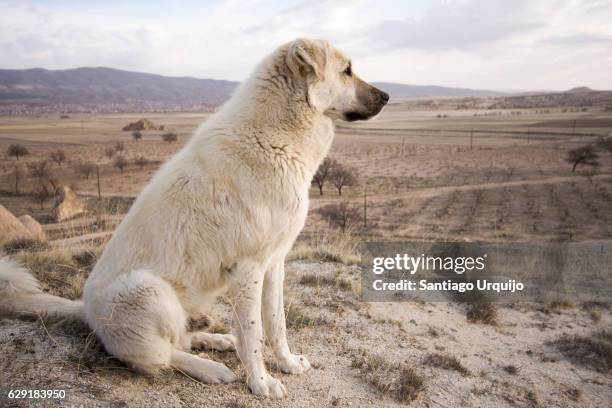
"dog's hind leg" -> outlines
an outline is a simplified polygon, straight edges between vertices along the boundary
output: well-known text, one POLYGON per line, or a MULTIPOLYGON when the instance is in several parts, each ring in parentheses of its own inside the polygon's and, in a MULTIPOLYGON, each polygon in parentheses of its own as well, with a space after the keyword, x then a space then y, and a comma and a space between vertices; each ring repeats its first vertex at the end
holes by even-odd
POLYGON ((208 349, 220 351, 231 351, 235 350, 235 339, 233 335, 229 334, 224 334, 210 333, 201 331, 197 332, 189 333, 190 341, 192 349, 208 349))
POLYGON ((87 321, 101 340, 106 350, 138 371, 154 374, 163 369, 174 368, 202 382, 211 383, 233 382, 237 377, 224 365, 187 353, 191 343, 190 335, 187 331, 187 315, 174 290, 165 280, 146 270, 137 270, 119 277, 109 284, 98 286, 96 281, 89 282, 85 289, 84 296, 87 321))

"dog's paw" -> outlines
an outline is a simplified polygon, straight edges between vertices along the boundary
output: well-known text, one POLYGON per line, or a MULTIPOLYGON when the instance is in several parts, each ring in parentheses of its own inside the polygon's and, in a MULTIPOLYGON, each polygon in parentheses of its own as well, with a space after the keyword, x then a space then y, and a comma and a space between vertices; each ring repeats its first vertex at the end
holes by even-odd
POLYGON ((258 395, 279 399, 286 397, 287 392, 282 382, 266 373, 259 376, 251 376, 247 381, 248 385, 250 389, 253 394, 258 395))
POLYGON ((206 360, 206 369, 200 372, 194 373, 195 377, 204 383, 209 384, 231 383, 236 381, 239 378, 224 364, 208 360, 206 360))
POLYGON ((292 374, 300 374, 310 369, 311 365, 306 357, 302 355, 291 354, 286 358, 280 359, 278 363, 280 368, 282 372, 292 374))

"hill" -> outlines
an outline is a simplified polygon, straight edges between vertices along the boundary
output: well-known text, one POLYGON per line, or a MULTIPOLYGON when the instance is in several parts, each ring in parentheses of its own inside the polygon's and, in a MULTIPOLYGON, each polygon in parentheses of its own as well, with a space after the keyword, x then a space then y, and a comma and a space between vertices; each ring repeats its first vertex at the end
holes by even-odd
MULTIPOLYGON (((100 67, 86 67, 66 70, 48 70, 39 68, 22 70, 12 70, 0 69, 0 114, 20 114, 52 112, 136 112, 190 110, 210 110, 227 100, 238 83, 233 81, 194 78, 190 77, 172 77, 100 67)), ((429 96, 434 97, 495 96, 504 95, 499 92, 435 86, 408 85, 388 82, 378 82, 374 84, 390 93, 392 97, 416 97, 429 96)))
POLYGON ((103 112, 174 110, 210 108, 219 105, 229 97, 237 83, 230 81, 184 77, 170 77, 152 74, 126 71, 108 68, 98 67, 61 70, 32 69, 22 70, 0 70, 0 113, 21 113, 13 111, 18 110, 34 112, 86 111, 103 112))
POLYGON ((464 88, 458 88, 429 85, 411 85, 387 82, 374 82, 373 84, 391 95, 391 97, 469 97, 467 96, 476 97, 498 96, 507 95, 507 93, 485 90, 479 90, 464 88))

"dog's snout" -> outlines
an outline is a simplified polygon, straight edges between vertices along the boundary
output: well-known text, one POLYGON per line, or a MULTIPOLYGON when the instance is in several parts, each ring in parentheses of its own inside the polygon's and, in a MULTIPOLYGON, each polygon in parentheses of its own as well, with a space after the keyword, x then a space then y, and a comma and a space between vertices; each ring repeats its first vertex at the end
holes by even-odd
POLYGON ((380 94, 381 99, 385 105, 389 100, 389 94, 383 91, 381 91, 381 96, 380 94))

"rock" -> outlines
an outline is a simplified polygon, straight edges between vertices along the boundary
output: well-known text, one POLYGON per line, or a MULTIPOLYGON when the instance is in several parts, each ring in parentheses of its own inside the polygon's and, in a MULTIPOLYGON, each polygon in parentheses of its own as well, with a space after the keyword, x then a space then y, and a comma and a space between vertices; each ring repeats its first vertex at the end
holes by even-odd
POLYGON ((58 223, 74 217, 85 212, 85 207, 74 191, 69 186, 64 186, 57 190, 53 212, 53 216, 58 223))
POLYGON ((132 122, 122 128, 123 131, 132 131, 153 130, 164 130, 164 125, 156 126, 150 121, 147 119, 141 119, 136 122, 132 122))
POLYGON ((47 242, 47 237, 41 225, 33 218, 29 215, 24 215, 17 218, 29 231, 32 238, 33 239, 39 242, 47 242))
POLYGON ((0 246, 11 242, 23 240, 31 240, 32 236, 29 230, 9 211, 0 204, 0 230, 3 232, 0 235, 0 246))

